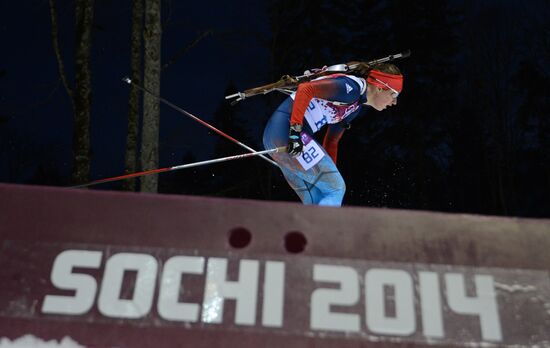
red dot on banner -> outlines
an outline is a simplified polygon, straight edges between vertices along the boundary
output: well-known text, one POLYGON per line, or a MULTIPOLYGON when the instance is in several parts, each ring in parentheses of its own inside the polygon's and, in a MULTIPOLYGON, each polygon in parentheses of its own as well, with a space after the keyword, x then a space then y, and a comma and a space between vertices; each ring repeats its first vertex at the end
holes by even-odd
POLYGON ((251 241, 252 237, 250 231, 245 228, 241 227, 238 227, 231 230, 230 229, 229 236, 229 244, 234 248, 238 249, 243 248, 249 245, 251 241))
POLYGON ((301 232, 295 231, 286 234, 285 239, 285 249, 290 253, 300 253, 304 251, 307 244, 307 240, 301 232))

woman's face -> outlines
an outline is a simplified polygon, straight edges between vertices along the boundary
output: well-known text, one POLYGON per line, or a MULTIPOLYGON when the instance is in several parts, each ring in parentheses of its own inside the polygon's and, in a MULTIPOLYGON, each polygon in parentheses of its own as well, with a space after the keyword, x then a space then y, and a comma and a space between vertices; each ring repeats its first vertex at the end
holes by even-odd
POLYGON ((397 104, 397 98, 394 98, 395 93, 390 90, 380 88, 372 85, 368 85, 367 90, 367 105, 371 106, 378 111, 383 111, 386 107, 397 104))

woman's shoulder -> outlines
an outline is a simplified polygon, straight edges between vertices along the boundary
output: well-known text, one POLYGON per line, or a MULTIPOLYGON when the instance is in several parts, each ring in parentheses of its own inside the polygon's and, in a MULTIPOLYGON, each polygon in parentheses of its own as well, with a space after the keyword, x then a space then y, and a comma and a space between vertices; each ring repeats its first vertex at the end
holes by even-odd
POLYGON ((365 79, 352 75, 344 75, 343 77, 354 82, 358 85, 360 92, 360 94, 364 94, 366 90, 367 84, 365 79))
POLYGON ((360 92, 360 94, 363 94, 366 90, 366 88, 367 84, 365 79, 353 75, 342 73, 336 73, 338 74, 333 74, 325 76, 320 77, 313 80, 314 81, 329 79, 331 79, 337 82, 347 83, 351 83, 356 84, 360 92))
POLYGON ((334 74, 323 77, 320 79, 328 78, 335 79, 335 80, 343 83, 354 84, 357 86, 360 95, 364 94, 366 90, 367 84, 365 79, 353 75, 342 73, 338 73, 340 74, 334 74))

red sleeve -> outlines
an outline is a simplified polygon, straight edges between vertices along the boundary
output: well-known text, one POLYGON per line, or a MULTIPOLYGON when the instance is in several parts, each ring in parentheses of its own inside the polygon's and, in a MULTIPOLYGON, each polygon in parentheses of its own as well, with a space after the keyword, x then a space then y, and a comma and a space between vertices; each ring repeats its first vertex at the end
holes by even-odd
POLYGON ((324 148, 332 159, 336 165, 337 159, 337 154, 338 144, 345 130, 341 125, 335 124, 329 126, 325 135, 323 143, 324 148))
POLYGON ((322 79, 324 80, 313 81, 300 84, 297 90, 291 115, 290 124, 303 124, 303 121, 306 110, 310 102, 314 98, 325 99, 329 99, 334 96, 335 92, 337 92, 338 86, 330 79, 322 79))

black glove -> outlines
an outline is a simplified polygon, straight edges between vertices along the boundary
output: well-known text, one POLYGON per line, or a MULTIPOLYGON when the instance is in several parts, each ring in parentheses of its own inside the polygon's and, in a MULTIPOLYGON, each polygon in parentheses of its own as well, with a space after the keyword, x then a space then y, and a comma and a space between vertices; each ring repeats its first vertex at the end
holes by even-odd
POLYGON ((303 127, 299 124, 294 124, 290 126, 289 134, 289 138, 288 142, 287 151, 292 157, 296 157, 302 154, 303 148, 303 143, 300 134, 303 127))

